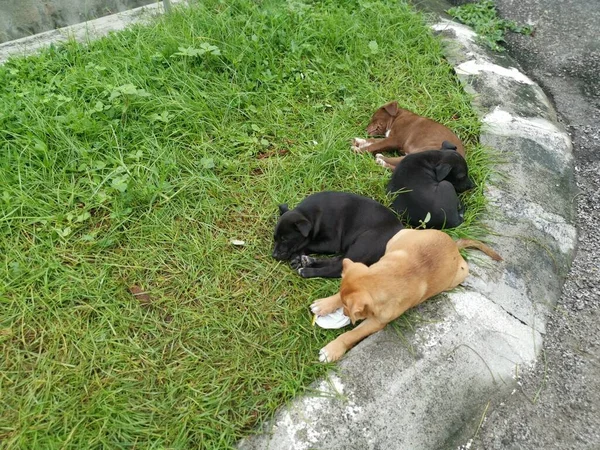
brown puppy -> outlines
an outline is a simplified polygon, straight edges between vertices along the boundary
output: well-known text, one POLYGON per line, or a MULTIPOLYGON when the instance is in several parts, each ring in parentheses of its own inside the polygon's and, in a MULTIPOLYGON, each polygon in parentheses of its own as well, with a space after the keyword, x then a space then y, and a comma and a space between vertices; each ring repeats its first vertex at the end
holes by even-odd
MULTIPOLYGON (((420 116, 398 106, 398 102, 394 101, 379 108, 373 115, 367 129, 367 133, 371 136, 386 136, 382 138, 374 138, 368 139, 354 138, 352 148, 356 152, 367 152, 376 153, 396 150, 402 153, 407 154, 434 149, 441 149, 444 140, 455 146, 459 154, 464 157, 465 153, 463 144, 457 136, 447 127, 430 119, 420 116)), ((378 155, 378 163, 391 168, 398 164, 401 158, 388 158, 378 155)))
POLYGON ((424 230, 404 229, 392 237, 387 245, 385 255, 376 263, 369 267, 344 258, 340 292, 332 296, 315 301, 310 307, 314 314, 326 315, 342 307, 353 323, 359 320, 363 320, 356 328, 342 334, 322 349, 319 355, 320 361, 325 362, 337 361, 348 350, 364 338, 380 330, 410 308, 441 292, 452 289, 464 281, 469 272, 468 265, 459 252, 459 248, 476 247, 498 262, 503 259, 489 247, 479 241, 460 239, 455 242, 446 234, 437 230, 424 230))

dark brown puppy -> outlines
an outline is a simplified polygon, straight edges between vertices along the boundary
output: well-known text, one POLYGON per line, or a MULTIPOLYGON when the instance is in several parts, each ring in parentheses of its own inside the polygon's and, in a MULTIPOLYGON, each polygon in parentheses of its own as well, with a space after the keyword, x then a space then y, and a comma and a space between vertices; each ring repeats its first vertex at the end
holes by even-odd
MULTIPOLYGON (((444 140, 456 146, 456 150, 461 156, 465 155, 464 146, 458 137, 447 127, 430 119, 420 116, 398 106, 398 102, 394 101, 379 108, 373 115, 367 129, 367 133, 372 136, 386 136, 382 138, 374 138, 368 139, 354 138, 352 148, 356 152, 367 152, 376 153, 388 151, 398 151, 404 154, 409 154, 432 149, 440 149, 444 140)), ((384 161, 388 166, 395 166, 401 158, 389 158, 384 161)))

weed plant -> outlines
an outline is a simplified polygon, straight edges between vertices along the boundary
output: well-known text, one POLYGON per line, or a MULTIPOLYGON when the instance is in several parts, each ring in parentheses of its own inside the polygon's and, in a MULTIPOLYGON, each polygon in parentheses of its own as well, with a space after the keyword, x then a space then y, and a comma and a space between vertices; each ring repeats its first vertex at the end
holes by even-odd
POLYGON ((494 0, 479 0, 479 1, 458 6, 449 9, 448 13, 453 17, 465 24, 473 27, 481 41, 494 51, 504 52, 502 45, 505 41, 504 37, 507 30, 524 35, 531 35, 534 28, 530 25, 522 25, 513 20, 501 19, 497 14, 494 0))
POLYGON ((421 17, 398 1, 375 0, 306 2, 293 1, 204 0, 191 9, 177 9, 168 16, 86 44, 71 42, 50 48, 36 56, 12 59, 0 68, 0 344, 0 440, 3 448, 228 448, 328 369, 317 362, 318 349, 339 332, 311 328, 308 306, 313 299, 335 292, 338 280, 302 280, 287 266, 270 257, 278 203, 296 204, 308 194, 326 189, 352 191, 388 203, 384 190, 389 174, 374 163, 372 156, 351 153, 350 138, 362 135, 371 114, 381 104, 396 98, 402 106, 446 124, 465 140, 478 188, 466 197, 468 218, 454 235, 476 235, 483 204, 482 186, 489 171, 486 153, 475 143, 480 126, 467 98, 421 17))

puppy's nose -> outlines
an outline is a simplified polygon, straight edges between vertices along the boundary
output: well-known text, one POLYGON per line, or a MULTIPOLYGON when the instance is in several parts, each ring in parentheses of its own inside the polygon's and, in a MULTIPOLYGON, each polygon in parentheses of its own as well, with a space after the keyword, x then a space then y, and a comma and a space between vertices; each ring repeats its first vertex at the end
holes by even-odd
POLYGON ((471 178, 468 178, 467 190, 472 189, 476 186, 476 185, 471 178))

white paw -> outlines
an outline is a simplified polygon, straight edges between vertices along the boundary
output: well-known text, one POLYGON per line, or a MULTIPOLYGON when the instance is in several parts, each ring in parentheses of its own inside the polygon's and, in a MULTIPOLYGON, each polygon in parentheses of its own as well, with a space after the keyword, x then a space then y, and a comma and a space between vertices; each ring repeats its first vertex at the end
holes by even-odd
POLYGON ((369 145, 368 141, 365 139, 360 138, 356 137, 358 138, 354 138, 352 143, 352 147, 351 147, 354 152, 361 152, 365 150, 369 145))
POLYGON ((319 361, 323 363, 325 363, 329 362, 328 354, 326 350, 324 348, 319 351, 319 361))
POLYGON ((387 163, 383 160, 384 156, 382 154, 378 153, 375 158, 375 162, 379 165, 383 167, 387 167, 387 163))
POLYGON ((315 303, 314 303, 310 305, 311 312, 318 315, 319 311, 320 311, 320 307, 315 303))

